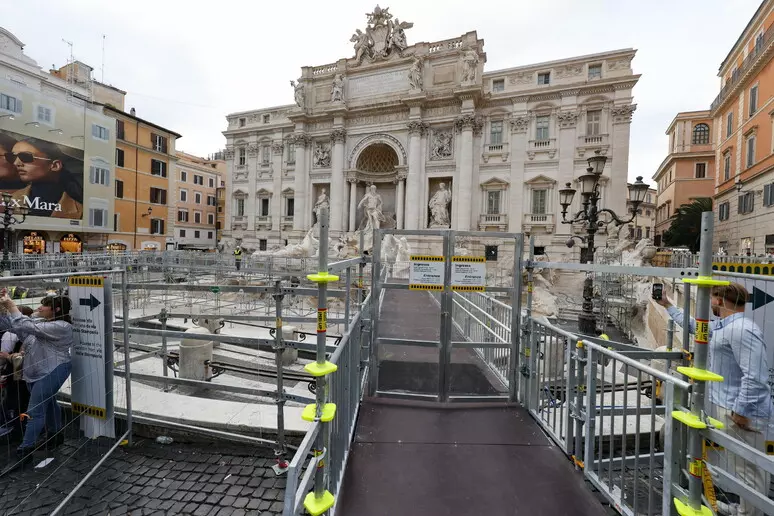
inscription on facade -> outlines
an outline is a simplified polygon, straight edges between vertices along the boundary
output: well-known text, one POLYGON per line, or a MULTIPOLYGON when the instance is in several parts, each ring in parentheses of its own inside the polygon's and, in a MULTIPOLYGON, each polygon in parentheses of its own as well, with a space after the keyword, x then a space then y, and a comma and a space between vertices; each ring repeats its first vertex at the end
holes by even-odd
POLYGON ((461 111, 461 107, 458 105, 446 105, 448 106, 433 107, 425 109, 425 117, 438 117, 443 116, 458 115, 461 111))
POLYGON ((408 119, 408 111, 401 112, 389 113, 381 115, 359 116, 348 119, 348 126, 354 126, 373 125, 388 122, 403 121, 408 119))
POLYGON ((354 78, 349 80, 349 97, 354 98, 367 97, 406 90, 408 88, 407 73, 405 70, 396 70, 389 72, 367 76, 354 78))

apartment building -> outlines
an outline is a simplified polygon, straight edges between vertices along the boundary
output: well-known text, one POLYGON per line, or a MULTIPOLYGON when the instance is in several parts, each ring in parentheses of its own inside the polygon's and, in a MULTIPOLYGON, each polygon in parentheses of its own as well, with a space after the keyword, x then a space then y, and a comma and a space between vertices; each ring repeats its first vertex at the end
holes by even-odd
MULTIPOLYGON (((637 216, 633 222, 629 224, 629 232, 628 237, 630 241, 637 242, 643 239, 652 239, 654 235, 657 190, 651 187, 647 193, 644 200, 639 205, 637 209, 637 216)), ((627 192, 627 213, 632 213, 634 206, 627 192)))
POLYGON ((774 55, 774 0, 764 0, 720 65, 721 90, 711 105, 711 113, 717 129, 713 139, 715 146, 715 247, 721 247, 732 254, 758 254, 774 252, 774 99, 774 65, 771 60, 774 55))
POLYGON ((663 234, 671 226, 671 218, 679 207, 701 197, 710 198, 714 195, 715 181, 715 151, 713 141, 715 124, 708 110, 682 112, 678 113, 667 128, 666 134, 669 139, 668 153, 653 177, 656 183, 658 192, 655 201, 654 245, 662 245, 663 234))
POLYGON ((129 114, 111 106, 105 106, 105 111, 115 118, 116 149, 115 154, 115 212, 112 225, 114 233, 108 244, 108 250, 161 250, 175 247, 173 229, 176 218, 174 213, 175 174, 177 158, 175 144, 180 134, 138 117, 133 107, 129 114))
POLYGON ((176 167, 175 204, 174 242, 177 249, 205 250, 215 250, 217 243, 217 227, 218 207, 217 192, 220 187, 225 169, 225 161, 201 158, 178 150, 176 167))

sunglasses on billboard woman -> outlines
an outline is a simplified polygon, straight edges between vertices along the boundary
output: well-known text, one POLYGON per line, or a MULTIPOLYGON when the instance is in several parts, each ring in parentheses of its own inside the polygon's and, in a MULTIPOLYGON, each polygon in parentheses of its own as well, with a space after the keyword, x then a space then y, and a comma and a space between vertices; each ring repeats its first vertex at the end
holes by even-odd
POLYGON ((51 161, 55 161, 55 160, 47 158, 35 156, 30 152, 23 152, 17 153, 9 152, 4 154, 5 158, 10 164, 14 164, 17 158, 23 163, 32 163, 35 159, 42 160, 51 161))

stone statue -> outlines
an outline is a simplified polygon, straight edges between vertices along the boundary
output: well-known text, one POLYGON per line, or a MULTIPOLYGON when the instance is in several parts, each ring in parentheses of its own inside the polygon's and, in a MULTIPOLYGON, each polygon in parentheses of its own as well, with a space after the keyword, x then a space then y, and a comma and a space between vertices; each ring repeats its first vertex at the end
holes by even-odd
POLYGON ((396 18, 393 22, 393 15, 389 12, 389 8, 382 9, 377 5, 372 13, 366 13, 368 21, 364 32, 358 29, 352 36, 350 40, 354 44, 356 65, 361 63, 363 58, 367 56, 370 61, 383 60, 389 58, 394 54, 402 55, 403 51, 408 47, 405 30, 414 27, 412 22, 402 22, 396 18))
POLYGON ((319 222, 320 216, 320 210, 323 208, 329 209, 330 207, 329 199, 325 188, 323 188, 313 208, 313 212, 315 216, 315 224, 319 222))
POLYGON ((452 157, 452 141, 453 137, 451 131, 438 131, 433 134, 432 150, 431 159, 448 159, 452 157))
POLYGON ((477 69, 479 58, 477 53, 473 50, 469 50, 463 53, 463 66, 462 83, 472 83, 476 81, 477 69))
POLYGON ((331 102, 343 102, 344 98, 344 83, 342 74, 336 74, 333 81, 331 89, 331 102))
POLYGON ((382 201, 381 197, 377 192, 377 188, 375 185, 371 185, 366 191, 366 193, 358 205, 358 209, 364 208, 365 220, 364 219, 365 224, 363 228, 364 231, 370 232, 374 229, 379 229, 381 225, 381 222, 385 220, 382 210, 382 201))
POLYGON ((291 79, 290 83, 294 90, 294 99, 297 106, 304 109, 305 99, 304 86, 300 81, 297 83, 291 79))
POLYGON ((365 33, 358 28, 351 38, 350 41, 354 43, 355 59, 359 64, 364 56, 371 58, 372 56, 373 39, 370 33, 370 27, 367 27, 365 33))
POLYGON ((421 59, 416 56, 413 61, 412 65, 409 71, 408 78, 411 89, 414 90, 421 91, 423 88, 423 67, 421 59))
POLYGON ((398 50, 399 53, 404 51, 408 47, 406 37, 404 30, 413 27, 414 24, 410 22, 401 22, 396 18, 394 22, 392 20, 388 20, 388 26, 390 29, 389 46, 398 50))
POLYGON ((318 142, 315 147, 314 156, 314 168, 326 168, 330 167, 330 149, 323 144, 318 142))
POLYGON ((438 189, 431 199, 428 205, 431 213, 430 228, 450 228, 450 219, 448 206, 451 201, 451 194, 444 183, 440 183, 438 189))

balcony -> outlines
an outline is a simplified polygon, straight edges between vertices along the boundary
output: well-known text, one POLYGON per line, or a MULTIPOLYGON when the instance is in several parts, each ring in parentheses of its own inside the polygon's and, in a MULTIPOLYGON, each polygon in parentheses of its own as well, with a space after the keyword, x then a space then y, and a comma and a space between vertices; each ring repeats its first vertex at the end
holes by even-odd
POLYGON ((727 99, 729 99, 738 86, 742 84, 756 64, 766 61, 762 58, 766 50, 768 50, 774 38, 774 23, 766 31, 761 39, 757 41, 753 49, 743 61, 741 65, 726 83, 718 95, 712 103, 710 110, 714 116, 716 110, 720 108, 727 99))
POLYGON ((546 153, 549 159, 553 159, 556 154, 556 138, 550 138, 548 139, 530 140, 528 143, 527 155, 530 160, 534 159, 538 153, 546 153))
POLYGON ((508 143, 501 143, 494 144, 485 144, 484 149, 483 157, 484 163, 488 163, 490 158, 495 157, 500 157, 503 162, 507 162, 509 155, 509 150, 508 143))
POLYGON ((232 222, 231 226, 232 230, 247 230, 248 220, 247 216, 234 216, 232 222))
POLYGON ((247 182, 248 178, 248 173, 247 166, 243 165, 237 165, 234 170, 233 179, 234 183, 238 183, 247 182))
POLYGON ((271 230, 272 224, 272 217, 269 215, 257 215, 255 218, 255 229, 258 230, 264 229, 271 230))
POLYGON ((578 137, 578 141, 576 145, 577 153, 577 158, 581 159, 586 157, 587 154, 591 155, 595 150, 601 150, 603 155, 607 155, 609 148, 609 134, 597 134, 595 135, 582 135, 578 137))
POLYGON ((479 226, 479 230, 485 231, 489 228, 495 228, 501 231, 507 231, 508 223, 508 219, 507 214, 481 214, 480 217, 479 226))
POLYGON ((523 231, 530 232, 532 228, 539 227, 545 228, 547 233, 552 233, 554 229, 554 214, 542 213, 530 213, 524 214, 523 227, 523 231))
POLYGON ((283 215, 281 219, 281 223, 282 229, 292 229, 293 225, 294 216, 292 215, 283 215))

